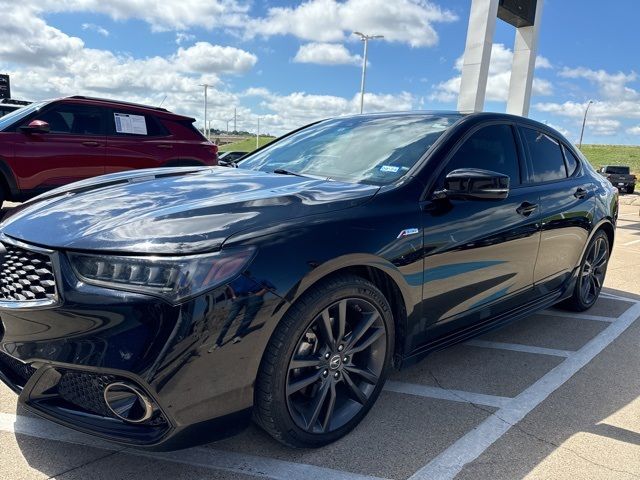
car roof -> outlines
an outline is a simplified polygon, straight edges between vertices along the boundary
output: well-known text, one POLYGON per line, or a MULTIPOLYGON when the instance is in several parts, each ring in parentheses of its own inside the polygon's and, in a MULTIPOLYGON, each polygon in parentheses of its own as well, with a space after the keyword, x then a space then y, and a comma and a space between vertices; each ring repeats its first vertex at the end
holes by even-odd
POLYGON ((49 101, 49 103, 61 101, 73 101, 79 103, 85 103, 108 107, 121 106, 127 108, 132 108, 140 110, 147 110, 156 115, 187 120, 191 122, 195 122, 195 119, 191 117, 178 114, 170 111, 164 108, 141 104, 137 103, 118 100, 77 95, 58 98, 49 101))

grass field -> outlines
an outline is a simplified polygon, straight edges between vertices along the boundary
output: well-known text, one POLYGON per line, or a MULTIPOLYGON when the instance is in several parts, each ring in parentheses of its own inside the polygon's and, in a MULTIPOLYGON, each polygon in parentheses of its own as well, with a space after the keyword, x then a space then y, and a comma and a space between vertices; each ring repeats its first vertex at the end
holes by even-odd
POLYGON ((626 165, 630 166, 633 173, 640 176, 640 146, 608 145, 583 145, 581 150, 595 168, 605 165, 626 165))
MULTIPOLYGON (((229 144, 218 147, 220 152, 231 151, 251 152, 256 149, 256 141, 255 137, 251 137, 239 142, 229 144)), ((259 139, 259 145, 262 146, 273 141, 276 137, 271 137, 261 136, 259 139)))

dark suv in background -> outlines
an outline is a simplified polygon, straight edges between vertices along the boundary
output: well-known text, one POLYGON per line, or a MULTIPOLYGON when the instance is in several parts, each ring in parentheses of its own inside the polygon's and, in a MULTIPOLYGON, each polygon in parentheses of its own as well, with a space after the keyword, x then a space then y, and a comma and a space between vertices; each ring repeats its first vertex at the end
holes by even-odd
POLYGON ((74 96, 48 101, 34 103, 0 118, 0 201, 11 200, 21 201, 53 188, 90 177, 131 169, 176 166, 212 166, 217 164, 217 146, 207 140, 194 126, 194 119, 169 112, 165 109, 110 100, 74 96))

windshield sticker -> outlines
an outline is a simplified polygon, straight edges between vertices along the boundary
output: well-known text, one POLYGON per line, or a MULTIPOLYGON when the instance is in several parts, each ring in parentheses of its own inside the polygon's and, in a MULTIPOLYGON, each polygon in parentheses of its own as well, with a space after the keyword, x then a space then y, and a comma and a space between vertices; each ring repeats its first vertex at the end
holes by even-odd
POLYGON ((147 135, 147 130, 146 121, 144 116, 119 113, 114 113, 116 132, 126 134, 147 135))
POLYGON ((400 168, 397 166, 390 166, 384 165, 380 167, 380 171, 383 172, 396 173, 398 172, 400 168))

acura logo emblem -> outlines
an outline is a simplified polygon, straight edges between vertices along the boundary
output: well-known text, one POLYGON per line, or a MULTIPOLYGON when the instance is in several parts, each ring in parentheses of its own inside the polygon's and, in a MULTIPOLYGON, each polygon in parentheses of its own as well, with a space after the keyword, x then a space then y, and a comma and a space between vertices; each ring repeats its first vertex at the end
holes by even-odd
POLYGON ((341 359, 340 355, 334 355, 330 360, 329 365, 332 370, 335 370, 339 368, 341 364, 341 359))

